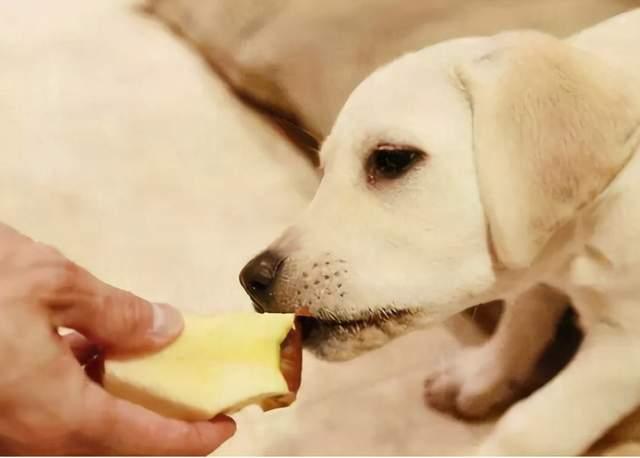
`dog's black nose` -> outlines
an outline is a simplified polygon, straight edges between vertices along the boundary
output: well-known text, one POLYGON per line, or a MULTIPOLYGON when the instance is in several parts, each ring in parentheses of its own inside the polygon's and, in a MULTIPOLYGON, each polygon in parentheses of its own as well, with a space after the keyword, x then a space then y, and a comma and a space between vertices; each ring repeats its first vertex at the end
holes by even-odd
POLYGON ((279 271, 285 258, 272 251, 267 250, 261 253, 251 260, 242 270, 240 274, 240 282, 242 286, 252 299, 256 311, 263 313, 270 310, 273 300, 273 287, 279 271))

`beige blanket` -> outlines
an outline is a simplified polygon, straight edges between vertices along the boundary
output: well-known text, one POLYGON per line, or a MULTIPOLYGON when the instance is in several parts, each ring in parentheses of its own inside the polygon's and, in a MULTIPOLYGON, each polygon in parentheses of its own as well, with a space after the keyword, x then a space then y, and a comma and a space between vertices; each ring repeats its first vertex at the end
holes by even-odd
POLYGON ((404 53, 453 37, 495 33, 501 30, 516 28, 536 28, 561 36, 566 36, 613 15, 640 5, 640 0, 433 0, 426 1, 362 0, 147 0, 149 10, 194 44, 205 58, 228 79, 236 90, 250 99, 287 114, 318 139, 322 139, 330 129, 336 114, 352 89, 368 74, 380 65, 404 53))

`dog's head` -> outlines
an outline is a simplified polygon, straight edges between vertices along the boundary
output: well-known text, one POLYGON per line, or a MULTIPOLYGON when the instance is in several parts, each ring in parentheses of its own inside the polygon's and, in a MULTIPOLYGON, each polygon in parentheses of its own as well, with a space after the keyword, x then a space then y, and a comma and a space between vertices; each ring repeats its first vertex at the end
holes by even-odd
POLYGON ((324 358, 344 359, 380 345, 412 328, 445 318, 465 308, 500 296, 503 278, 528 269, 557 230, 574 219, 579 211, 601 193, 630 157, 640 117, 637 100, 632 101, 626 81, 597 58, 550 37, 529 31, 447 42, 404 57, 374 73, 357 88, 344 107, 321 152, 325 177, 306 213, 264 252, 252 260, 241 273, 241 282, 261 312, 297 312, 314 317, 305 324, 308 345, 324 358))

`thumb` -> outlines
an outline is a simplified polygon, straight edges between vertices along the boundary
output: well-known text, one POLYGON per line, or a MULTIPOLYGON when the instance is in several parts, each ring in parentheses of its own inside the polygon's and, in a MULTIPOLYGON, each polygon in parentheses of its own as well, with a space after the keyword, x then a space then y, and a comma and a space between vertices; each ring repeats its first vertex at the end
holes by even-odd
POLYGON ((179 311, 169 305, 151 303, 131 293, 111 286, 99 280, 81 267, 76 266, 66 289, 49 297, 47 302, 55 325, 71 328, 79 332, 109 353, 114 354, 144 352, 156 350, 166 345, 175 339, 183 329, 183 320, 179 311))

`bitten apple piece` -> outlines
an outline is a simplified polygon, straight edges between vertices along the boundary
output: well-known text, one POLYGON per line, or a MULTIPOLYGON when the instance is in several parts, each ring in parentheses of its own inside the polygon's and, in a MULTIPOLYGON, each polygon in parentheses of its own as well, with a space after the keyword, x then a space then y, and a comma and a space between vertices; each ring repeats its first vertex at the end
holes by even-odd
POLYGON ((192 421, 210 419, 221 413, 232 413, 250 404, 260 404, 264 410, 287 406, 293 402, 300 384, 302 349, 300 333, 295 327, 295 316, 291 314, 256 314, 249 311, 211 316, 184 314, 185 327, 181 335, 171 344, 157 353, 129 359, 107 359, 104 364, 103 386, 111 394, 143 406, 165 416, 192 421))

